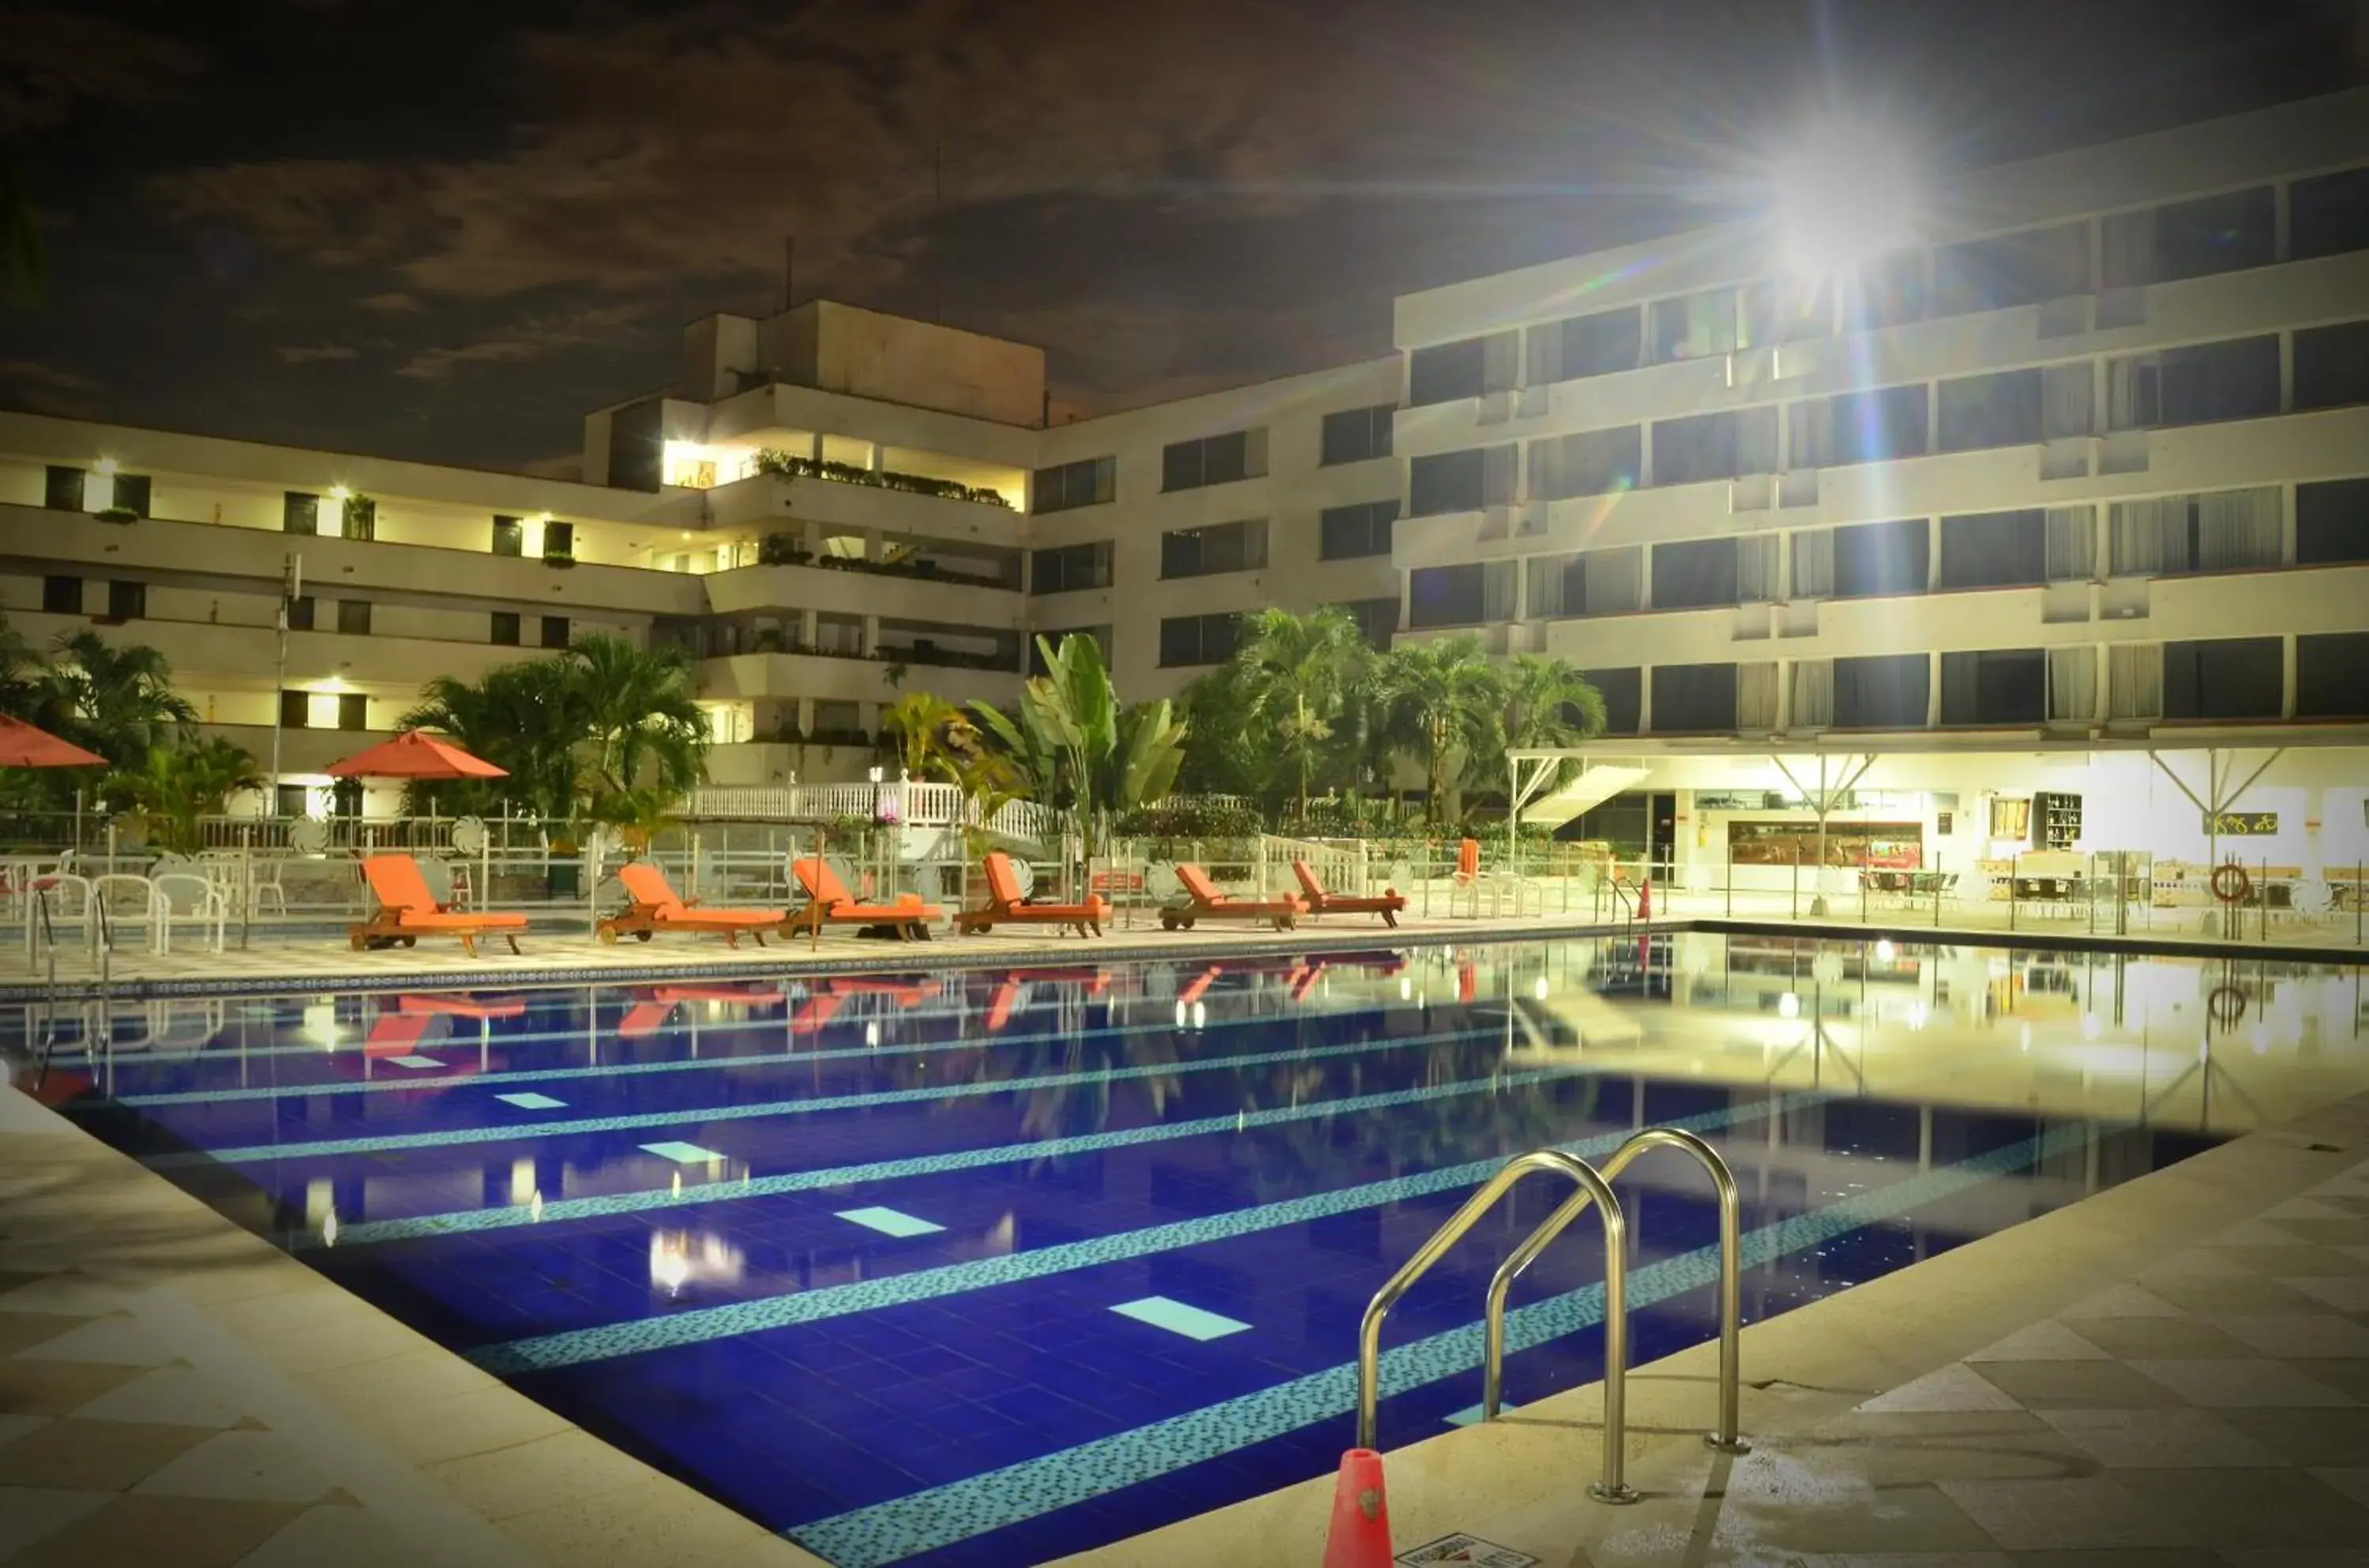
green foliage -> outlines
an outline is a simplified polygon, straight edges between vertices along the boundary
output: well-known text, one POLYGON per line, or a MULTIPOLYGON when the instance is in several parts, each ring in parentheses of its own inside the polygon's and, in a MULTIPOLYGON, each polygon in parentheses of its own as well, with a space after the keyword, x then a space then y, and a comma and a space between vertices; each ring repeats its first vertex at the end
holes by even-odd
POLYGON ((1113 815, 1158 801, 1175 788, 1187 727, 1166 701, 1122 706, 1111 684, 1096 638, 1076 635, 1064 637, 1059 648, 1038 639, 1048 672, 1025 682, 1017 719, 983 702, 973 706, 981 727, 1045 804, 1072 813, 1090 855, 1103 823, 1113 815))
POLYGON ((818 460, 767 448, 757 454, 756 466, 759 472, 786 477, 815 478, 1005 507, 1010 504, 1001 492, 990 488, 967 486, 957 482, 892 471, 864 469, 834 462, 818 460))
POLYGON ((912 778, 958 779, 957 756, 977 750, 976 731, 967 738, 960 732, 973 730, 960 708, 933 693, 919 692, 907 693, 881 712, 882 739, 893 740, 901 767, 912 778))
MULTIPOLYGON (((1602 695, 1570 661, 1526 653, 1516 657, 1505 667, 1505 728, 1507 744, 1514 748, 1555 749, 1577 746, 1604 731, 1607 719, 1602 695)), ((1559 768, 1551 787, 1561 787, 1579 772, 1576 761, 1565 761, 1559 768)), ((1501 762, 1499 776, 1511 785, 1501 762)))
POLYGON ((235 745, 218 738, 177 745, 153 746, 138 771, 118 771, 108 775, 101 787, 105 799, 127 807, 134 824, 152 847, 191 855, 204 846, 200 818, 223 812, 229 796, 241 790, 260 788, 264 783, 252 756, 235 745))
POLYGON ((587 813, 592 820, 620 828, 626 848, 635 855, 647 853, 654 838, 675 822, 670 814, 680 797, 677 790, 655 784, 601 794, 593 797, 587 813))
POLYGON ((1179 797, 1122 813, 1115 819, 1114 830, 1121 837, 1184 841, 1256 837, 1265 830, 1265 816, 1253 806, 1195 797, 1179 797))
POLYGON ((194 707, 172 690, 170 665, 157 649, 141 645, 112 645, 88 629, 63 634, 55 642, 48 668, 40 678, 30 721, 105 757, 112 768, 124 773, 142 768, 152 749, 178 745, 198 721, 194 707))

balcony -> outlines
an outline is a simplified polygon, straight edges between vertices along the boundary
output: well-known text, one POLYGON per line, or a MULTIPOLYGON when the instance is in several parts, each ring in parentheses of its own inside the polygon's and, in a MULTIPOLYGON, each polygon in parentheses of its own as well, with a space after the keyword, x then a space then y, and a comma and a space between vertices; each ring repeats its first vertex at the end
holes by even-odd
POLYGON ((892 703, 910 692, 927 692, 956 704, 983 700, 1002 704, 1015 701, 1022 678, 1016 656, 1001 668, 944 661, 953 656, 891 640, 885 632, 879 654, 873 656, 829 652, 790 646, 783 651, 752 652, 712 657, 702 661, 699 696, 708 700, 808 698, 876 704, 892 703), (892 687, 887 677, 893 663, 908 666, 901 681, 892 687))
POLYGON ((1003 505, 811 476, 795 477, 761 474, 705 491, 711 522, 718 528, 809 522, 857 532, 867 531, 973 541, 1013 548, 1020 546, 1024 523, 1022 513, 1003 505))
MULTIPOLYGON (((287 774, 320 774, 332 762, 392 738, 391 731, 309 728, 284 728, 280 731, 281 772, 287 774)), ((259 772, 270 767, 273 730, 268 725, 205 724, 200 733, 211 738, 220 738, 238 746, 254 758, 259 772)))
POLYGON ((704 579, 711 611, 719 614, 792 611, 823 604, 844 613, 971 624, 1001 628, 1017 628, 1024 621, 1024 602, 1016 584, 990 586, 988 580, 923 557, 907 568, 885 562, 846 560, 830 566, 816 560, 745 567, 713 574, 704 579))
MULTIPOLYGON (((10 624, 38 648, 46 648, 63 633, 95 629, 108 643, 152 646, 168 661, 178 685, 269 691, 274 685, 276 632, 271 627, 145 618, 114 622, 100 616, 19 612, 10 615, 10 624)), ((334 679, 354 685, 414 690, 432 677, 448 674, 474 681, 497 666, 544 655, 536 648, 411 637, 313 631, 291 633, 286 670, 291 687, 334 679)))

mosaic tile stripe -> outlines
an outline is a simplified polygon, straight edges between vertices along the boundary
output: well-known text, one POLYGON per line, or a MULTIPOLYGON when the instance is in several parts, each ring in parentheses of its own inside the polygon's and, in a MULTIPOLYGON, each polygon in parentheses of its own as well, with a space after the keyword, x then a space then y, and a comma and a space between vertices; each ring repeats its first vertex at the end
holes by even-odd
MULTIPOLYGON (((1183 1138, 1241 1131, 1299 1121, 1392 1108, 1478 1093, 1499 1092, 1608 1070, 1575 1065, 1488 1077, 1146 1127, 795 1172, 675 1190, 669 1187, 547 1201, 540 1207, 520 1205, 341 1224, 335 1242, 339 1248, 647 1211, 691 1205, 722 1203, 1096 1152, 1183 1138)), ((306 1232, 286 1242, 297 1251, 324 1244, 318 1232, 306 1232)))
MULTIPOLYGON (((724 1070, 767 1063, 805 1064, 820 1061, 879 1058, 1053 1043, 1076 1037, 1074 1031, 980 1036, 909 1044, 848 1047, 803 1051, 772 1051, 652 1061, 633 1061, 566 1068, 516 1069, 474 1073, 469 1082, 477 1086, 724 1070)), ((132 1108, 416 1091, 419 1083, 405 1078, 119 1094, 112 1103, 132 1108)), ((1107 1039, 1175 1031, 1174 1022, 1096 1027, 1089 1032, 1093 1038, 1107 1039)), ((545 1040, 584 1043, 585 1030, 500 1037, 501 1046, 545 1040)), ((1204 1034, 1275 1024, 1272 1016, 1210 1020, 1204 1034)), ((335 1059, 318 1045, 265 1048, 319 1059, 335 1059)), ((1293 1016, 1307 1019, 1352 1016, 1359 1009, 1303 1010, 1293 1016)), ((777 1032, 783 1025, 778 1019, 711 1025, 712 1031, 742 1030, 770 1023, 777 1032)), ((471 1042, 458 1037, 439 1044, 440 1049, 466 1050, 471 1042)), ((852 1016, 833 1022, 834 1029, 875 1020, 852 1016)), ((221 1052, 216 1059, 227 1059, 235 1053, 221 1052)))
POLYGON ((604 1117, 276 1144, 262 1144, 150 1156, 143 1162, 153 1169, 370 1153, 642 1129, 997 1094, 1037 1089, 1169 1076, 1281 1062, 1322 1060, 1441 1043, 1457 1038, 1494 1037, 1491 1031, 1463 1031, 1452 1036, 1417 1036, 1105 1069, 1079 1073, 1044 1074, 1006 1080, 701 1108, 697 1107, 604 1117))
MULTIPOLYGON (((878 1568, 1037 1516, 1346 1413, 1355 1409, 1356 1372, 1352 1361, 1270 1388, 994 1471, 792 1528, 784 1533, 842 1568, 878 1568)), ((1891 1219, 2087 1143, 2093 1130, 2085 1125, 2066 1127, 1745 1234, 1741 1258, 1746 1269, 1816 1247, 1871 1223, 1891 1219)), ((1477 1322, 1384 1352, 1379 1369, 1384 1397, 1478 1368, 1482 1358, 1482 1328, 1477 1322)), ((1509 1354, 1523 1351, 1602 1323, 1602 1286, 1595 1285, 1512 1310, 1505 1321, 1509 1354)), ((1628 1277, 1632 1310, 1716 1284, 1717 1248, 1706 1246, 1636 1271, 1628 1277)))
MULTIPOLYGON (((1504 1165, 1503 1156, 1207 1216, 1022 1252, 841 1285, 511 1341, 469 1352, 468 1358, 497 1375, 521 1374, 690 1345, 931 1299, 1184 1248, 1482 1184, 1504 1165)), ((1828 1093, 1806 1092, 1665 1124, 1707 1133, 1834 1098, 1828 1093)), ((1627 1129, 1559 1146, 1584 1158, 1608 1153, 1631 1136, 1627 1129)))

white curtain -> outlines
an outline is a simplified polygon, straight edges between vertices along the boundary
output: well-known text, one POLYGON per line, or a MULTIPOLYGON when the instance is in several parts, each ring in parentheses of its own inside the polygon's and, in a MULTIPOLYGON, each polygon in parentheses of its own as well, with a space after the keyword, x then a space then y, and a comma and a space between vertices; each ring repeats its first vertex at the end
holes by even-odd
POLYGON ((2278 566, 2282 557, 2283 492, 2275 486, 2203 494, 2198 498, 2197 569, 2208 571, 2278 566))
POLYGON ((2048 508, 2045 517, 2045 573, 2050 581, 2084 581, 2095 577, 2095 532, 2093 506, 2083 505, 2048 508))
POLYGON ((2163 704, 2163 647, 2159 643, 2113 645, 2109 648, 2108 717, 2115 719, 2150 719, 2161 717, 2163 704))
POLYGON ((1559 618, 1576 612, 1576 607, 1566 608, 1566 569, 1578 558, 1574 553, 1528 558, 1526 571, 1528 585, 1528 619, 1559 618))
POLYGON ((1833 722, 1833 664, 1831 658, 1798 659, 1792 663, 1789 729, 1826 727, 1833 722))
POLYGON ((2102 220, 2103 288, 2113 289, 2141 285, 2155 281, 2155 238, 2154 212, 2150 210, 2109 214, 2102 220))
POLYGON ((1778 538, 1773 533, 1739 538, 1736 542, 1738 598, 1741 603, 1764 602, 1775 597, 1778 538))
POLYGON ((1642 548, 1636 546, 1586 553, 1585 580, 1586 612, 1590 615, 1635 612, 1639 609, 1642 582, 1642 548))
POLYGON ((1775 728, 1778 715, 1779 667, 1774 661, 1741 662, 1737 667, 1737 727, 1744 730, 1763 730, 1775 728))
POLYGON ((2169 570, 2185 570, 2187 497, 2165 497, 2112 504, 2110 518, 2110 564, 2112 576, 2150 575, 2169 570))
POLYGON ((2043 377, 2043 436, 2049 439, 2091 435, 2094 430, 2092 363, 2087 360, 2078 362, 2044 367, 2043 377))
POLYGON ((2159 422, 2159 366, 2157 357, 2151 353, 2117 358, 2108 362, 2108 430, 2119 431, 2146 429, 2159 422))
POLYGON ((2047 653, 2047 718, 2053 722, 2088 722, 2096 716, 2096 647, 2082 646, 2049 649, 2047 653))
POLYGON ((1834 533, 1830 527, 1796 532, 1791 538, 1792 569, 1791 594, 1797 598, 1818 598, 1832 595, 1834 585, 1834 533))
POLYGON ((1482 614, 1484 621, 1491 623, 1507 622, 1516 618, 1517 561, 1500 561, 1484 564, 1482 614))

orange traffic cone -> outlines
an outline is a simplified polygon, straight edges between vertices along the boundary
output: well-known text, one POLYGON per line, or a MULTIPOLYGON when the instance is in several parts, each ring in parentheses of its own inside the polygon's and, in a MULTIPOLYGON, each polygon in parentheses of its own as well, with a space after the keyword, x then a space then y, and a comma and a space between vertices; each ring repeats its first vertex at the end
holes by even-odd
POLYGON ((1389 1527, 1381 1456, 1373 1449, 1355 1448, 1344 1453, 1336 1481, 1336 1494, 1322 1568, 1391 1568, 1393 1555, 1389 1527))

